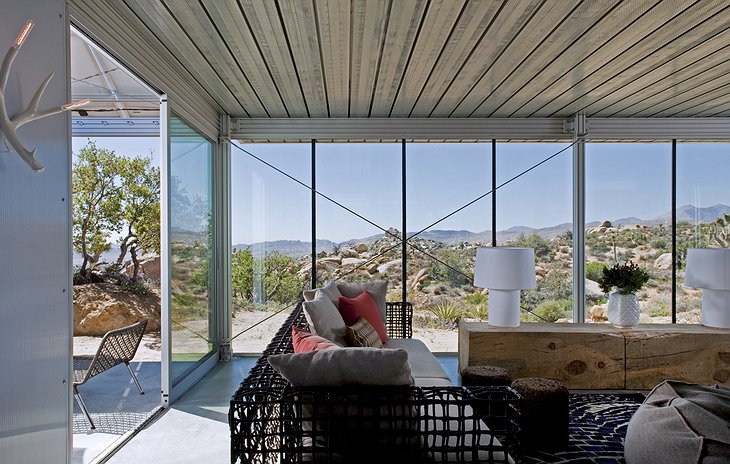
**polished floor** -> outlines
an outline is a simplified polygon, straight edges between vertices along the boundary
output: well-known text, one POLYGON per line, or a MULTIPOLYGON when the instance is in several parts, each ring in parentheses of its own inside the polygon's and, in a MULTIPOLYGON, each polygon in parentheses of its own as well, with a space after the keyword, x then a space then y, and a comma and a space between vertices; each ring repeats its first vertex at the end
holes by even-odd
MULTIPOLYGON (((176 463, 219 463, 230 462, 230 453, 228 421, 227 416, 230 398, 255 362, 255 358, 235 358, 232 362, 218 364, 215 368, 168 409, 153 420, 107 461, 112 464, 128 464, 151 463, 159 464, 176 463)), ((459 383, 457 356, 453 355, 436 355, 454 383, 459 383)))

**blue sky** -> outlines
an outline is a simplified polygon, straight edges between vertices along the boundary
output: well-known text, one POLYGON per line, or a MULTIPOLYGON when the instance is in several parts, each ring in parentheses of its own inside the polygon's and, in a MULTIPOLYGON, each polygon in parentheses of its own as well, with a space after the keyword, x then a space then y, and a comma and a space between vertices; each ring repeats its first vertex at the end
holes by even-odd
MULTIPOLYGON (((671 143, 625 144, 589 144, 586 149, 586 217, 589 222, 635 216, 646 220, 670 211, 671 143)), ((427 226, 491 189, 491 146, 487 144, 459 144, 408 144, 407 149, 407 196, 408 230, 412 232, 427 226)), ((395 227, 401 230, 401 144, 317 144, 317 189, 384 228, 395 227)), ((234 243, 248 243, 265 240, 310 240, 311 200, 309 190, 235 148, 232 152, 232 226, 234 243)), ((572 221, 572 153, 570 149, 499 190, 497 194, 497 230, 520 225, 539 228, 572 221)), ((678 144, 678 205, 693 204, 709 206, 719 203, 730 204, 730 190, 726 187, 730 174, 730 144, 678 144)), ((318 236, 336 242, 380 233, 378 228, 320 198, 317 204, 318 236)), ((311 183, 310 143, 296 144, 255 144, 242 147, 308 185, 311 183)), ((515 144, 499 143, 497 149, 497 184, 504 181, 564 148, 567 144, 515 144)), ((491 199, 489 195, 433 228, 438 229, 464 229, 477 232, 491 228, 491 199)), ((155 162, 159 162, 159 141, 155 138, 100 138, 96 144, 126 155, 152 155, 155 162)), ((86 138, 73 140, 74 153, 86 143, 86 138)), ((189 185, 190 192, 202 193, 206 187, 189 185)))

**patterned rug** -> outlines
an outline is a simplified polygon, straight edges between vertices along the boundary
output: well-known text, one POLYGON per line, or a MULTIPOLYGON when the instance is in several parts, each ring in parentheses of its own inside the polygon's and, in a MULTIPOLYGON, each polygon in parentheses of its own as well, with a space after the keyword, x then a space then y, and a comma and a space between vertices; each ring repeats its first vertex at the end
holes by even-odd
POLYGON ((536 452, 519 460, 519 462, 527 464, 557 463, 614 464, 624 464, 623 453, 624 449, 623 445, 627 426, 629 421, 644 399, 642 394, 570 394, 570 440, 568 448, 563 451, 550 453, 536 452))

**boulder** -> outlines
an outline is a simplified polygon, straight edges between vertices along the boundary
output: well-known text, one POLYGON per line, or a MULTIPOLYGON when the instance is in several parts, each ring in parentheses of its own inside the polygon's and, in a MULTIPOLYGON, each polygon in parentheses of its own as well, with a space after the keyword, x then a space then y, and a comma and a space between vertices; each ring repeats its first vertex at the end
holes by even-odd
POLYGON ((608 320, 607 311, 607 304, 602 304, 600 305, 594 305, 589 311, 589 315, 591 322, 595 322, 597 323, 604 322, 608 320))
POLYGON ((672 253, 665 253, 656 258, 653 266, 659 269, 667 270, 672 268, 672 253))
POLYGON ((598 299, 604 296, 605 294, 601 289, 598 283, 589 279, 585 279, 585 295, 587 299, 598 299))
POLYGON ((380 273, 384 273, 391 267, 395 265, 401 265, 401 259, 396 259, 391 261, 390 261, 380 265, 378 268, 378 272, 380 273))
POLYGON ((350 257, 347 258, 343 258, 341 263, 343 267, 344 266, 358 265, 365 262, 367 261, 364 259, 350 257))
MULTIPOLYGON (((160 280, 161 268, 160 255, 150 255, 142 257, 139 261, 139 274, 144 276, 155 283, 159 284, 160 280)), ((127 261, 125 272, 127 276, 133 276, 134 266, 131 261, 127 261)))
POLYGON ((359 257, 359 253, 353 249, 347 248, 339 250, 339 256, 343 258, 357 258, 359 257))
POLYGON ((360 243, 355 246, 355 251, 357 251, 359 253, 364 253, 368 251, 369 249, 368 245, 364 243, 360 243))
POLYGON ((612 224, 610 221, 606 220, 599 225, 599 228, 607 229, 608 228, 612 228, 612 224))
POLYGON ((75 336, 102 336, 108 331, 130 325, 146 318, 148 322, 146 332, 160 332, 160 294, 158 289, 151 289, 147 294, 139 295, 125 291, 115 284, 106 283, 79 285, 73 287, 73 327, 75 336))

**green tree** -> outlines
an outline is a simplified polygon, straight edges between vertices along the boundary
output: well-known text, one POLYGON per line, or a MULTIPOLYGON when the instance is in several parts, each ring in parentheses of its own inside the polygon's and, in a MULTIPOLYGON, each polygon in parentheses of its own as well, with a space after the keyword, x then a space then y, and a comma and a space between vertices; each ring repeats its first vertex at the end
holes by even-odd
POLYGON ((265 280, 265 285, 267 301, 270 300, 282 304, 290 303, 296 300, 302 290, 302 283, 295 273, 295 269, 296 262, 292 257, 277 251, 273 252, 267 253, 264 260, 265 280))
POLYGON ((110 150, 97 147, 90 139, 86 146, 81 149, 73 166, 72 178, 73 200, 72 204, 73 216, 73 245, 75 250, 82 255, 83 261, 79 271, 81 275, 86 275, 88 266, 94 266, 103 252, 108 251, 111 247, 109 240, 111 233, 120 231, 121 195, 119 184, 117 180, 120 169, 120 157, 110 150))
POLYGON ((232 258, 232 287, 234 296, 246 301, 251 301, 253 297, 253 258, 250 248, 242 250, 234 250, 232 258))
POLYGON ((132 279, 137 279, 139 266, 138 257, 138 249, 148 252, 158 253, 160 249, 160 179, 159 168, 153 166, 150 158, 137 157, 139 158, 122 158, 120 165, 121 189, 121 218, 127 233, 120 239, 120 253, 116 263, 119 269, 123 264, 128 251, 134 264, 132 279))

